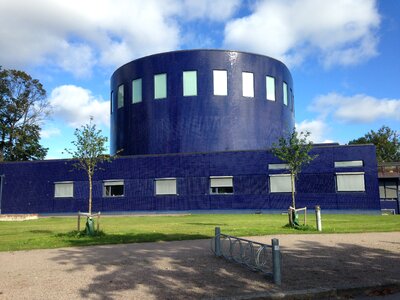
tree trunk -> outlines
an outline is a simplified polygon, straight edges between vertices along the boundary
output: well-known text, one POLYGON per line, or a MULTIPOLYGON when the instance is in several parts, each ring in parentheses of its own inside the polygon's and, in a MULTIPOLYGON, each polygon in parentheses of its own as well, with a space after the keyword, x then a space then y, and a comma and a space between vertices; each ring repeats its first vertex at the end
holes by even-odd
POLYGON ((291 185, 292 201, 292 206, 294 210, 296 208, 295 203, 295 177, 293 173, 291 173, 291 185))
POLYGON ((4 161, 4 157, 5 143, 5 138, 6 134, 5 132, 5 128, 2 128, 2 133, 0 145, 0 161, 4 161))
POLYGON ((92 208, 92 176, 90 175, 88 176, 89 182, 89 211, 88 211, 91 216, 92 208))

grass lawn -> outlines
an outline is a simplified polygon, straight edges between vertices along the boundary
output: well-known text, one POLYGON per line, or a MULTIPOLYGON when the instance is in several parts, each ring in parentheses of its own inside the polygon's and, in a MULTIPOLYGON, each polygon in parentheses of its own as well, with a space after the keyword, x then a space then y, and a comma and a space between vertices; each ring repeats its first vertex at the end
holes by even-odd
MULTIPOLYGON (((184 216, 129 216, 125 217, 113 216, 103 216, 100 221, 100 226, 103 234, 93 237, 79 236, 76 231, 77 217, 51 217, 35 220, 15 222, 6 221, 0 222, 0 251, 7 251, 63 247, 123 243, 165 241, 210 238, 214 233, 214 228, 218 225, 223 233, 238 236, 250 236, 280 234, 316 233, 316 231, 302 231, 283 227, 287 222, 287 215, 257 214, 196 214, 184 216)), ((322 214, 323 233, 377 232, 386 231, 400 231, 400 216, 360 215, 326 215, 322 214)), ((308 216, 308 224, 315 226, 315 215, 311 212, 308 216)), ((300 221, 304 220, 300 215, 300 221)))

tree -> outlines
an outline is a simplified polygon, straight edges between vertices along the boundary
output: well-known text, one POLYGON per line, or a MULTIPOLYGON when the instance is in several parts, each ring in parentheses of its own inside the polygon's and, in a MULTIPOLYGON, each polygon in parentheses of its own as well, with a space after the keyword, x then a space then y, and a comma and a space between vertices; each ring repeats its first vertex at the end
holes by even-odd
POLYGON ((376 132, 372 130, 360 138, 350 141, 349 144, 366 144, 371 143, 376 146, 376 154, 378 162, 400 162, 400 133, 397 131, 391 129, 387 126, 384 125, 376 132))
POLYGON ((44 159, 47 153, 48 149, 43 147, 39 144, 40 136, 40 127, 34 124, 32 125, 24 125, 26 126, 16 128, 15 133, 15 137, 13 147, 7 147, 4 152, 6 160, 13 161, 20 161, 33 160, 44 159))
POLYGON ((98 130, 93 122, 93 118, 91 116, 89 123, 76 129, 74 133, 76 140, 71 142, 75 147, 75 150, 65 149, 65 151, 78 161, 73 165, 77 169, 84 170, 88 176, 89 188, 88 211, 90 216, 92 211, 92 180, 96 170, 100 169, 99 164, 100 164, 111 159, 109 155, 103 154, 106 150, 105 144, 108 139, 102 135, 101 130, 98 130))
POLYGON ((40 136, 40 124, 50 113, 49 104, 46 97, 46 92, 40 82, 23 71, 13 70, 0 70, 0 161, 30 160, 43 159, 46 155, 48 149, 43 147, 39 144, 40 136))
POLYGON ((312 148, 312 143, 308 139, 310 132, 297 132, 295 127, 293 130, 289 133, 287 137, 281 137, 278 142, 279 143, 273 145, 272 152, 275 156, 284 162, 287 163, 291 178, 291 183, 292 205, 291 205, 294 209, 296 208, 295 197, 295 181, 298 175, 301 171, 303 166, 310 163, 314 159, 318 156, 309 154, 312 148))

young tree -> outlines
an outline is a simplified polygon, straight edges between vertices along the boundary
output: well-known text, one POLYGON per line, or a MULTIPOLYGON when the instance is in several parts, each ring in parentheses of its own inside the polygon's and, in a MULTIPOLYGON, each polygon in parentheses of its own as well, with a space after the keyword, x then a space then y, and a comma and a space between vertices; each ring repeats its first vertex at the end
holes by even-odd
POLYGON ((47 117, 50 112, 49 105, 46 96, 46 92, 40 82, 23 71, 13 70, 0 70, 0 161, 44 159, 48 149, 43 147, 39 144, 40 136, 40 124, 43 119, 47 117))
POLYGON ((378 162, 400 162, 400 132, 397 132, 384 125, 376 132, 372 130, 360 138, 350 141, 349 144, 366 144, 371 143, 376 146, 376 154, 378 162))
POLYGON ((110 156, 105 154, 106 149, 105 144, 108 139, 102 135, 101 130, 98 130, 93 122, 93 118, 91 116, 89 123, 83 126, 79 129, 77 128, 74 134, 77 140, 70 142, 75 146, 76 150, 65 149, 65 151, 78 161, 74 165, 75 168, 85 171, 88 177, 89 186, 89 190, 88 211, 90 215, 92 212, 92 181, 95 171, 99 169, 99 164, 111 160, 110 156))
POLYGON ((297 132, 295 128, 291 131, 287 137, 281 137, 278 142, 278 143, 274 145, 272 149, 272 153, 278 158, 287 164, 290 173, 291 179, 291 183, 292 205, 291 205, 294 209, 296 208, 295 197, 295 181, 298 175, 301 171, 303 166, 309 163, 318 156, 309 154, 312 148, 312 143, 308 139, 310 132, 297 132))

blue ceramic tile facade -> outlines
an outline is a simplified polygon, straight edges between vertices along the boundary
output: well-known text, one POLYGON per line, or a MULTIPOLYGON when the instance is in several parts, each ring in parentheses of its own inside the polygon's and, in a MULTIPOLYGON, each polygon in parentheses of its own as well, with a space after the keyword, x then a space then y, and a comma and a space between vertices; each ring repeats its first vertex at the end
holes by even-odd
POLYGON ((270 148, 273 142, 283 135, 285 130, 292 129, 294 125, 294 116, 292 96, 293 84, 290 72, 282 62, 266 56, 236 51, 212 50, 186 50, 157 54, 135 60, 124 65, 115 71, 111 79, 111 88, 113 113, 111 115, 111 154, 120 149, 122 155, 180 153, 249 150, 258 150, 270 148), (228 77, 228 96, 213 96, 213 70, 226 70, 228 77), (183 97, 183 71, 197 71, 197 96, 183 97), (167 73, 167 97, 163 99, 154 99, 154 74, 167 73), (242 72, 251 72, 254 76, 254 97, 242 97, 242 72), (132 104, 132 81, 142 78, 142 102, 132 104), (266 100, 266 75, 275 77, 276 101, 266 100), (124 106, 118 109, 117 92, 120 84, 124 84, 124 106), (283 104, 283 81, 288 85, 289 102, 287 106, 283 104))
MULTIPOLYGON (((283 173, 282 170, 268 170, 268 164, 281 162, 267 151, 286 131, 294 126, 293 82, 289 71, 283 63, 266 56, 234 51, 210 50, 192 50, 157 54, 133 61, 116 70, 111 79, 111 154, 121 149, 121 157, 103 165, 103 169, 95 174, 93 185, 93 211, 168 211, 207 210, 286 210, 291 203, 291 193, 270 193, 269 175, 283 173), (210 176, 233 176, 233 194, 210 194, 210 176), (177 178, 177 195, 155 196, 154 179, 171 177, 177 178), (213 70, 227 70, 228 96, 213 96, 213 70), (197 96, 183 97, 183 71, 197 71, 197 96), (124 195, 119 197, 103 197, 103 180, 124 180, 124 195), (167 98, 154 100, 154 74, 167 73, 167 98), (242 72, 251 72, 254 76, 254 97, 250 98, 242 96, 242 72), (132 104, 132 80, 142 79, 142 102, 132 104), (266 75, 275 77, 276 101, 266 100, 266 75), (118 109, 117 96, 120 84, 124 85, 124 106, 118 109), (288 87, 289 104, 284 106, 282 88, 284 81, 288 87)), ((378 211, 380 207, 375 149, 373 145, 340 146, 332 145, 315 146, 312 152, 319 156, 299 174, 297 185, 297 207, 320 205, 322 209, 378 211), (365 192, 343 193, 336 191, 335 172, 365 172, 365 192), (363 160, 365 165, 355 168, 334 168, 334 161, 363 160)), ((4 163, 0 164, 2 191, 0 198, 1 213, 58 213, 87 211, 88 184, 84 172, 74 170, 70 160, 4 163), (54 182, 74 181, 74 198, 54 198, 54 182)))
MULTIPOLYGON (((269 171, 268 164, 280 162, 268 151, 234 151, 224 152, 189 154, 176 154, 121 157, 110 163, 104 164, 104 170, 98 171, 94 178, 93 201, 93 210, 105 212, 120 211, 241 210, 286 210, 291 202, 291 193, 269 193, 269 174, 283 173, 277 170, 269 171), (209 176, 233 176, 234 193, 230 195, 210 195, 209 176), (172 177, 177 178, 177 195, 169 196, 154 196, 154 179, 172 177), (103 197, 103 180, 123 179, 125 191, 123 197, 103 197)), ((320 205, 322 209, 378 211, 380 207, 375 149, 373 145, 360 146, 333 146, 315 147, 312 152, 319 155, 300 175, 297 184, 297 207, 320 205), (348 193, 336 192, 335 172, 364 171, 366 192, 356 192, 348 193), (334 160, 362 160, 365 166, 356 168, 334 168, 334 160)), ((2 213, 53 213, 87 211, 88 184, 83 172, 74 170, 71 161, 65 160, 6 163, 0 164, 0 175, 4 175, 1 208, 2 213), (54 182, 74 181, 74 198, 54 198, 54 182)))

